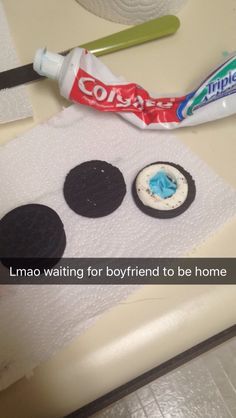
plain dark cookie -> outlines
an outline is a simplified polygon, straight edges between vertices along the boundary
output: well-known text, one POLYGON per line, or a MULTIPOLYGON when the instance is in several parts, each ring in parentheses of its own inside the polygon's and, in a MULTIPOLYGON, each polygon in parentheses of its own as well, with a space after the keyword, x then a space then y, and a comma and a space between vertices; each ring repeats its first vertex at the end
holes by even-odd
POLYGON ((126 185, 122 174, 118 168, 104 161, 93 160, 91 161, 85 162, 73 168, 66 177, 64 185, 64 196, 67 203, 74 212, 85 217, 94 218, 102 217, 108 215, 117 209, 121 204, 126 193, 126 185))
POLYGON ((66 237, 63 224, 57 213, 52 209, 46 206, 38 204, 28 204, 14 209, 5 215, 0 222, 0 257, 4 265, 8 267, 13 259, 17 260, 15 264, 30 268, 32 263, 36 267, 42 265, 40 260, 50 258, 55 260, 55 262, 42 262, 46 266, 53 264, 60 259, 63 254, 66 244, 66 237))
POLYGON ((172 218, 180 215, 187 210, 194 200, 196 195, 196 188, 195 183, 191 175, 183 168, 179 165, 173 163, 167 162, 162 162, 157 161, 157 162, 150 164, 139 171, 133 183, 132 188, 132 192, 133 198, 136 204, 141 211, 148 215, 152 217, 166 219, 172 218), (155 164, 159 164, 168 165, 174 167, 182 173, 186 180, 188 185, 188 191, 187 196, 184 202, 178 207, 173 209, 167 210, 158 210, 144 204, 140 199, 138 195, 136 185, 136 181, 140 173, 146 168, 155 164))

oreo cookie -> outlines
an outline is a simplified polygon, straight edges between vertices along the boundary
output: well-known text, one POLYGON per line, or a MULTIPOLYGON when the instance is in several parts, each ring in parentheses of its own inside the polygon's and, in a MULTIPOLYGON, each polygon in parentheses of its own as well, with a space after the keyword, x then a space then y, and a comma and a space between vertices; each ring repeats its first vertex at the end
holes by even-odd
POLYGON ((166 219, 175 217, 180 215, 187 210, 194 200, 195 199, 196 191, 195 183, 191 175, 179 165, 167 162, 155 162, 143 168, 137 175, 132 186, 132 192, 134 200, 139 209, 149 216, 166 219))
POLYGON ((92 160, 83 163, 73 168, 66 177, 64 185, 64 196, 67 203, 74 212, 85 217, 92 218, 97 218, 109 215, 117 209, 121 204, 126 193, 126 185, 122 174, 118 168, 104 161, 92 160))
POLYGON ((57 213, 52 209, 46 206, 39 204, 28 204, 14 209, 5 215, 0 222, 0 257, 3 264, 8 267, 11 266, 15 267, 33 268, 52 267, 62 257, 66 244, 66 237, 63 224, 57 213))

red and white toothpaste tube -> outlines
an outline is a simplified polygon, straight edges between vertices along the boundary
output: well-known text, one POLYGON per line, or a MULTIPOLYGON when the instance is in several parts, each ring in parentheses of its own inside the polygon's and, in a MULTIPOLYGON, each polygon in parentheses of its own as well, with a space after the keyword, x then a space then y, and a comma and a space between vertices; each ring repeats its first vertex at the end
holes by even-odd
POLYGON ((100 111, 116 112, 133 124, 143 129, 171 129, 200 124, 228 116, 236 112, 236 54, 232 55, 203 81, 197 89, 186 95, 179 97, 163 97, 157 98, 153 97, 144 89, 135 83, 123 82, 116 76, 97 58, 86 50, 81 48, 76 48, 65 57, 61 55, 49 52, 45 49, 37 50, 34 61, 34 70, 44 76, 58 80, 61 95, 74 102, 90 106, 100 111))

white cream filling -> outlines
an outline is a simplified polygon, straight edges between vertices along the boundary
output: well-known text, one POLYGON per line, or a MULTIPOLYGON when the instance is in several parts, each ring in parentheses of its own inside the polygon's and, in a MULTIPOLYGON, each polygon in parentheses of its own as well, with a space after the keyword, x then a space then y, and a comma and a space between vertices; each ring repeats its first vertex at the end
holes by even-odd
POLYGON ((186 179, 184 175, 176 168, 170 165, 166 164, 159 164, 157 163, 144 168, 138 175, 136 179, 136 191, 139 198, 143 204, 157 210, 172 210, 181 206, 186 199, 188 194, 188 184, 186 179), (150 189, 149 182, 152 177, 160 171, 164 171, 170 178, 176 182, 177 186, 176 192, 172 196, 168 198, 162 198, 156 194, 153 194, 150 189))

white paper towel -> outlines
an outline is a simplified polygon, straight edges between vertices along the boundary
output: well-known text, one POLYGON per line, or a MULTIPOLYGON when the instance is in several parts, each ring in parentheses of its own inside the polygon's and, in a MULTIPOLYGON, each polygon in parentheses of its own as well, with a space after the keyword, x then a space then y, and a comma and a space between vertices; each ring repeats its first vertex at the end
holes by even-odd
MULTIPOLYGON (((25 86, 19 86, 14 88, 2 90, 0 92, 0 123, 4 123, 12 121, 29 117, 33 115, 33 111, 30 102, 27 91, 25 86)), ((16 67, 20 65, 10 34, 8 25, 4 9, 2 4, 0 0, 0 72, 16 67)))
MULTIPOLYGON (((208 168, 206 164, 193 154, 171 134, 163 132, 143 132, 131 126, 114 114, 103 114, 79 105, 70 107, 48 121, 2 147, 0 151, 0 184, 1 206, 0 217, 18 205, 35 202, 47 205, 55 209, 63 221, 67 237, 65 256, 85 256, 166 257, 184 255, 203 240, 236 213, 236 192, 208 168), (146 165, 158 160, 178 163, 191 173, 196 182, 197 196, 191 207, 179 217, 167 220, 151 218, 141 212, 134 203, 131 194, 131 184, 138 171, 146 165), (80 163, 92 159, 106 160, 119 168, 123 173, 127 187, 127 194, 121 206, 109 216, 97 219, 84 218, 71 211, 64 200, 62 190, 65 177, 72 168, 80 163)), ((53 354, 88 327, 97 316, 114 305, 135 288, 127 286, 14 286, 6 289, 0 300, 0 388, 4 388, 53 354)))
POLYGON ((126 24, 136 24, 169 14, 175 14, 180 10, 187 1, 187 0, 114 0, 76 0, 85 8, 96 15, 115 22, 126 24))

